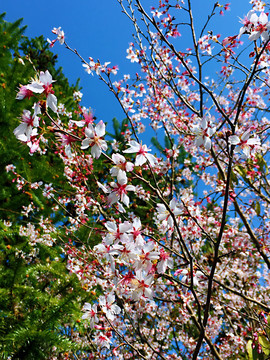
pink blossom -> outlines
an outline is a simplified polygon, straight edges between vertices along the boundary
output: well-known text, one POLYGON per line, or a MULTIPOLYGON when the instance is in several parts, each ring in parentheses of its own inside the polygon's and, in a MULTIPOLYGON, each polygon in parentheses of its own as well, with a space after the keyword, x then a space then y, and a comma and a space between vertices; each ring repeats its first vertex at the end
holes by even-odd
POLYGON ((33 95, 33 92, 26 87, 28 86, 22 85, 21 85, 19 89, 19 93, 18 91, 16 98, 17 100, 21 100, 25 98, 26 98, 30 99, 33 95))
POLYGON ((236 153, 243 152, 243 155, 245 159, 249 158, 250 157, 250 153, 251 147, 255 146, 256 145, 260 145, 260 140, 258 136, 256 136, 252 138, 250 138, 250 130, 246 130, 239 138, 237 135, 233 135, 229 137, 229 143, 232 145, 236 146, 235 151, 236 153))
POLYGON ((125 172, 118 174, 117 181, 117 183, 111 183, 112 188, 113 186, 113 190, 110 195, 109 193, 108 200, 110 204, 113 204, 117 202, 120 201, 127 206, 129 206, 129 198, 127 194, 127 191, 135 191, 135 187, 132 185, 127 185, 127 177, 125 172))
POLYGON ((203 37, 198 40, 198 44, 200 48, 203 53, 205 52, 209 55, 213 54, 212 53, 212 50, 211 45, 207 42, 209 42, 210 39, 211 41, 211 36, 207 35, 204 35, 203 37))
POLYGON ((106 244, 110 244, 121 241, 123 243, 124 243, 129 240, 128 233, 132 228, 132 226, 128 221, 122 222, 124 223, 117 224, 113 221, 106 221, 105 226, 108 231, 104 240, 106 244))
POLYGON ((154 281, 153 276, 142 270, 138 270, 137 272, 136 270, 136 277, 131 280, 132 290, 132 299, 134 300, 138 300, 143 296, 148 299, 152 299, 153 295, 153 290, 151 289, 151 285, 152 285, 154 281))
POLYGON ((253 23, 251 21, 251 17, 254 13, 254 10, 250 10, 246 16, 245 15, 244 19, 240 19, 240 21, 243 25, 240 29, 238 37, 245 33, 249 33, 253 25, 253 23))
POLYGON ((62 31, 60 26, 59 28, 53 28, 52 33, 56 34, 57 36, 57 38, 51 41, 52 40, 48 39, 47 38, 48 43, 49 41, 50 47, 53 47, 56 42, 59 41, 60 44, 63 45, 65 41, 65 35, 63 29, 62 31))
POLYGON ((70 158, 72 155, 71 149, 72 150, 71 144, 77 141, 72 135, 66 134, 60 134, 61 141, 63 146, 65 147, 65 151, 66 155, 70 158))
POLYGON ((153 261, 158 259, 159 257, 159 252, 155 251, 155 246, 154 242, 150 241, 143 246, 138 248, 137 251, 138 259, 135 264, 134 266, 136 270, 144 270, 148 273, 152 267, 153 263, 153 261))
POLYGON ((199 147, 203 145, 207 151, 211 149, 211 136, 215 133, 216 129, 215 128, 212 124, 210 117, 209 116, 203 118, 200 125, 192 126, 192 131, 196 136, 195 141, 195 145, 199 147))
POLYGON ((33 132, 33 128, 39 126, 39 119, 36 115, 32 116, 30 111, 28 110, 23 110, 22 121, 22 122, 13 132, 17 139, 22 140, 20 141, 26 142, 30 141, 33 132))
POLYGON ((40 145, 40 136, 38 139, 37 136, 36 130, 35 128, 32 134, 31 138, 29 142, 27 142, 28 147, 29 145, 30 151, 29 150, 30 155, 31 155, 37 151, 41 152, 41 149, 39 143, 40 145))
POLYGON ((82 309, 83 312, 86 312, 82 315, 82 319, 89 319, 90 321, 90 327, 93 328, 94 328, 96 322, 97 324, 99 320, 97 316, 97 304, 92 305, 89 303, 85 303, 82 309))
POLYGON ((129 238, 136 243, 137 246, 143 246, 144 244, 144 239, 141 233, 142 233, 142 231, 141 226, 142 228, 141 220, 137 217, 135 217, 134 221, 133 219, 132 227, 129 232, 129 238))
POLYGON ((139 143, 133 140, 132 140, 127 144, 131 147, 130 148, 123 151, 125 153, 137 153, 135 161, 135 166, 140 166, 147 162, 147 160, 148 160, 151 166, 155 166, 156 162, 157 164, 157 159, 151 154, 148 152, 152 150, 146 147, 146 145, 139 144, 139 143))
POLYGON ((166 253, 162 247, 160 250, 160 260, 157 265, 157 272, 160 274, 162 274, 166 272, 167 267, 169 267, 171 270, 173 267, 173 260, 169 255, 167 252, 166 253))
POLYGON ((250 20, 254 25, 255 26, 251 28, 251 33, 249 37, 249 40, 254 41, 258 39, 261 35, 261 37, 263 41, 267 41, 269 38, 269 34, 268 32, 270 28, 270 23, 268 20, 268 16, 263 12, 262 11, 259 17, 254 13, 251 15, 250 20))
POLYGON ((133 44, 131 43, 129 48, 127 50, 128 55, 125 57, 128 59, 133 63, 135 62, 139 62, 138 55, 137 57, 137 52, 134 52, 132 48, 133 44))
POLYGON ((91 149, 91 153, 93 157, 97 159, 100 157, 102 150, 105 151, 107 150, 107 144, 105 140, 103 140, 103 136, 105 135, 105 125, 102 120, 94 127, 92 124, 88 124, 88 126, 85 130, 86 139, 83 139, 81 149, 87 149, 90 145, 91 149))
POLYGON ((116 154, 112 154, 112 160, 115 165, 110 170, 111 175, 114 176, 118 176, 119 173, 124 172, 129 172, 133 170, 134 166, 131 162, 126 161, 125 157, 117 153, 116 154))
POLYGON ((100 296, 99 299, 99 304, 103 312, 110 321, 113 321, 115 317, 115 315, 119 314, 121 311, 120 307, 118 305, 114 304, 115 300, 115 295, 111 293, 106 296, 100 296))
POLYGON ((98 345, 98 346, 102 348, 105 347, 109 349, 110 349, 110 346, 111 342, 109 338, 105 335, 103 333, 99 334, 101 333, 96 333, 94 340, 94 343, 98 345))
POLYGON ((179 204, 176 200, 177 199, 172 199, 169 204, 170 212, 164 204, 157 204, 157 220, 161 222, 164 222, 164 224, 166 227, 173 228, 174 226, 174 222, 172 217, 171 214, 172 213, 175 215, 179 215, 183 212, 182 211, 179 204))
POLYGON ((269 39, 269 35, 270 23, 268 20, 268 16, 263 12, 258 16, 255 12, 256 11, 252 10, 248 12, 247 16, 243 19, 241 21, 243 24, 239 32, 239 38, 242 34, 246 33, 249 34, 249 39, 250 41, 254 41, 258 39, 261 35, 261 37, 263 41, 267 41, 269 39))
MULTIPOLYGON (((98 76, 105 72, 106 71, 108 66, 111 63, 109 62, 105 62, 103 65, 98 62, 96 62, 92 59, 94 58, 89 57, 89 63, 87 64, 84 63, 82 66, 84 67, 86 72, 93 75, 93 72, 95 72, 98 76)), ((109 69, 108 67, 109 72, 112 72, 112 69, 109 69)), ((116 70, 116 69, 114 70, 115 72, 116 70)))
POLYGON ((40 74, 39 79, 35 79, 28 85, 26 85, 26 88, 34 93, 36 93, 40 94, 44 92, 46 96, 47 100, 47 105, 53 112, 57 112, 57 99, 52 88, 52 84, 54 81, 51 75, 47 69, 46 72, 41 71, 40 74))
POLYGON ((5 169, 7 173, 11 171, 14 172, 15 172, 16 168, 16 166, 12 164, 10 164, 6 166, 5 169))

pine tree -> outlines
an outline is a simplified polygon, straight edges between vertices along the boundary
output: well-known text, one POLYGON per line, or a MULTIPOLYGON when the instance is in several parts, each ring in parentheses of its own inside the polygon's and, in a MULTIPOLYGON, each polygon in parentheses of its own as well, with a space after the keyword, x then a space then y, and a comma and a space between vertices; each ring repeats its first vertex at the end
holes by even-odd
MULTIPOLYGON (((12 179, 11 173, 3 171, 0 180, 0 296, 0 359, 48 359, 52 356, 64 357, 68 353, 79 353, 85 346, 79 346, 78 341, 72 340, 73 335, 80 336, 80 310, 87 295, 81 286, 76 276, 69 274, 66 267, 67 258, 63 251, 65 234, 58 219, 65 220, 65 214, 61 208, 52 218, 52 205, 49 199, 42 196, 42 191, 32 191, 31 187, 23 191, 19 191, 12 179), (31 211, 23 211, 25 205, 30 201, 33 206, 31 211), (46 218, 50 219, 50 223, 46 223, 46 218), (41 218, 38 211, 42 211, 41 218), (42 218, 44 223, 40 225, 42 218)), ((11 163, 29 184, 41 182, 49 184, 56 176, 56 168, 64 169, 62 162, 51 152, 47 155, 31 157, 27 147, 20 144, 12 133, 19 123, 18 119, 25 105, 15 99, 19 83, 25 83, 39 71, 49 70, 60 86, 61 91, 65 90, 66 108, 74 106, 73 94, 78 88, 78 83, 74 86, 70 86, 61 69, 56 67, 56 57, 49 49, 44 37, 29 39, 23 35, 25 28, 21 26, 22 19, 12 23, 5 22, 3 13, 0 17, 0 107, 1 130, 0 149, 0 165, 3 170, 11 163)), ((57 179, 65 189, 65 180, 63 176, 57 179)))

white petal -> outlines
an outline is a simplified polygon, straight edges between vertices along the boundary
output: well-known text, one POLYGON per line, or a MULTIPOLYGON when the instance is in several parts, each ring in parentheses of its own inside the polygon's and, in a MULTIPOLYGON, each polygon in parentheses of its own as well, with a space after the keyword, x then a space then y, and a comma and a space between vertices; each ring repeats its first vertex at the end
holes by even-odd
POLYGON ((229 143, 232 145, 236 145, 240 143, 240 140, 238 136, 234 135, 233 135, 229 137, 229 143))
POLYGON ((84 139, 82 142, 81 149, 87 149, 89 147, 90 143, 90 139, 88 138, 84 139))
POLYGON ((101 150, 98 145, 94 144, 96 145, 92 146, 91 151, 92 156, 97 159, 99 158, 101 154, 101 150))
POLYGON ((208 137, 205 138, 204 146, 206 150, 210 150, 211 148, 211 139, 208 137))
POLYGON ((254 31, 254 33, 253 31, 249 37, 249 40, 252 41, 253 41, 257 40, 260 36, 260 32, 256 31, 254 31))
POLYGON ((263 12, 262 12, 259 17, 259 19, 258 19, 260 23, 264 25, 267 24, 268 20, 268 19, 267 15, 263 12))
POLYGON ((57 99, 55 95, 50 93, 47 98, 47 104, 50 109, 54 112, 56 113, 57 111, 57 99))
POLYGON ((135 165, 135 166, 139 166, 143 165, 146 161, 146 157, 144 155, 140 154, 136 156, 135 165))
POLYGON ((26 85, 26 87, 29 91, 30 90, 35 93, 42 93, 44 90, 43 86, 41 86, 43 85, 35 81, 31 83, 32 84, 26 85))
POLYGON ((52 77, 48 70, 47 69, 45 73, 43 72, 40 73, 40 80, 44 85, 48 85, 52 84, 53 80, 52 81, 52 77))
POLYGON ((103 137, 105 134, 105 129, 106 127, 102 120, 96 125, 95 130, 96 134, 100 137, 103 137))

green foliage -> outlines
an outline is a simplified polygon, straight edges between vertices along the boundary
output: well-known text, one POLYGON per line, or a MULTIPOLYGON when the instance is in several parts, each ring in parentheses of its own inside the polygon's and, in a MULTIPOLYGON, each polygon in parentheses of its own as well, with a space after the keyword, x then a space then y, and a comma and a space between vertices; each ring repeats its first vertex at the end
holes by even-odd
MULTIPOLYGON (((33 157, 29 155, 29 148, 18 141, 13 134, 13 130, 19 125, 19 118, 25 106, 30 110, 32 105, 26 100, 22 102, 15 100, 19 85, 28 83, 29 79, 35 76, 36 70, 41 71, 49 70, 59 86, 55 86, 56 94, 65 91, 65 105, 68 110, 74 107, 73 92, 78 89, 78 83, 74 86, 70 86, 61 69, 56 67, 56 56, 49 50, 47 42, 42 36, 35 39, 29 39, 23 36, 25 27, 21 27, 22 19, 12 23, 5 22, 3 13, 0 17, 0 119, 1 125, 0 152, 0 164, 2 171, 0 182, 0 212, 1 216, 0 227, 0 359, 47 359, 53 355, 62 358, 61 354, 67 352, 75 353, 81 349, 76 342, 72 340, 72 332, 80 326, 81 310, 83 303, 89 300, 89 294, 84 291, 76 276, 68 273, 66 266, 67 259, 63 252, 64 230, 61 226, 66 216, 62 208, 52 216, 52 200, 44 197, 41 189, 33 190, 30 185, 35 182, 59 184, 59 189, 66 190, 68 186, 63 174, 63 164, 53 151, 41 156, 37 155, 33 157), (14 164, 27 183, 23 191, 19 191, 13 181, 14 175, 3 170, 8 164, 14 164), (53 233, 48 224, 48 235, 39 224, 40 218, 38 211, 53 224, 58 224, 53 233), (22 207, 27 205, 32 201, 34 210, 28 215, 21 215, 22 207), (23 234, 27 223, 33 223, 33 228, 27 234, 23 234), (47 235, 52 241, 52 246, 44 245, 43 240, 47 235), (31 231, 33 236, 41 241, 31 241, 31 231)), ((78 330, 78 335, 83 333, 84 329, 78 330)))
POLYGON ((124 119, 121 123, 115 118, 112 119, 113 124, 113 128, 114 132, 112 133, 107 132, 108 137, 109 136, 121 144, 122 143, 124 142, 124 135, 123 135, 126 131, 129 123, 128 120, 129 119, 124 119))
POLYGON ((0 354, 10 356, 15 359, 45 359, 52 351, 53 346, 57 346, 58 352, 77 349, 77 345, 66 336, 61 333, 68 323, 70 328, 76 324, 76 320, 80 318, 80 311, 85 294, 82 290, 76 276, 68 273, 66 269, 66 263, 62 248, 57 246, 51 248, 40 243, 32 244, 29 237, 21 236, 19 226, 6 227, 1 221, 0 240, 0 309, 0 354))

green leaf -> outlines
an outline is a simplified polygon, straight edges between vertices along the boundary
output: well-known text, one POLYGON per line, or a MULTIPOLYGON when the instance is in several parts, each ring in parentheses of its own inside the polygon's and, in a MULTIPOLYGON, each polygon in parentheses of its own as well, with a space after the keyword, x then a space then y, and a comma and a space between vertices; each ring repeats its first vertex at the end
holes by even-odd
POLYGON ((244 167, 240 165, 237 165, 234 167, 235 169, 240 175, 241 176, 245 179, 246 177, 247 171, 244 167))
POLYGON ((255 347, 253 349, 253 341, 251 340, 250 339, 247 343, 246 347, 248 355, 248 360, 260 360, 261 358, 258 353, 255 347))
POLYGON ((263 351, 265 355, 269 355, 270 353, 270 343, 268 339, 264 335, 260 335, 259 337, 259 341, 261 345, 263 351))

